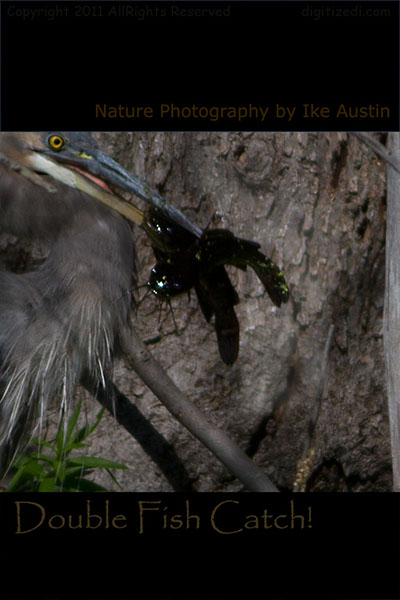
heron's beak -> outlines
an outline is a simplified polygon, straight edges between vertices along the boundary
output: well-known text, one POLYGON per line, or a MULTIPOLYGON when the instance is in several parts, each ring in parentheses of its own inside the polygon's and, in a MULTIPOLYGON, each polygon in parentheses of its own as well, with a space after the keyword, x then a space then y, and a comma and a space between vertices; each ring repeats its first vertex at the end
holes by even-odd
MULTIPOLYGON (((83 168, 89 163, 81 161, 69 161, 64 164, 56 161, 48 156, 44 153, 31 152, 26 162, 36 171, 48 174, 55 179, 67 185, 85 193, 93 197, 104 204, 115 210, 129 220, 139 225, 143 224, 144 213, 134 206, 127 203, 115 195, 107 185, 102 185, 102 183, 108 184, 107 177, 103 177, 101 169, 95 168, 94 173, 92 168, 83 168)), ((107 172, 103 170, 103 175, 107 175, 107 172)))
POLYGON ((113 188, 116 187, 124 191, 134 195, 148 203, 152 206, 157 208, 176 224, 191 232, 197 237, 201 237, 203 231, 195 225, 177 209, 156 192, 150 188, 137 177, 127 171, 107 155, 97 150, 93 155, 94 160, 87 165, 88 171, 108 184, 113 188))
POLYGON ((197 237, 201 237, 203 231, 188 220, 180 211, 170 204, 156 192, 148 187, 137 177, 129 172, 103 152, 96 149, 91 149, 90 154, 83 151, 71 151, 67 154, 38 151, 31 152, 29 156, 30 165, 37 171, 46 173, 54 178, 91 196, 115 210, 130 221, 142 226, 145 220, 145 213, 130 202, 126 201, 120 197, 119 193, 124 192, 137 197, 158 209, 176 224, 190 231, 197 237))

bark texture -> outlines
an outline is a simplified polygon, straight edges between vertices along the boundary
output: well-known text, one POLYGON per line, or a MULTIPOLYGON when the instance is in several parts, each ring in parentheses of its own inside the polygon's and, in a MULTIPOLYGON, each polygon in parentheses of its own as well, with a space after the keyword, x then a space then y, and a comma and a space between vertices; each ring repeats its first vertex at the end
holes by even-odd
MULTIPOLYGON (((253 271, 228 270, 241 299, 236 311, 241 325, 240 353, 237 362, 229 368, 220 360, 214 328, 205 322, 195 296, 172 299, 172 310, 150 295, 139 306, 133 319, 142 338, 184 394, 194 402, 212 423, 225 430, 281 490, 291 490, 308 433, 310 419, 320 387, 323 351, 330 324, 334 325, 321 408, 311 444, 316 454, 307 481, 307 491, 390 491, 392 482, 382 331, 385 272, 386 169, 380 160, 355 138, 347 134, 194 133, 96 133, 104 150, 158 191, 201 227, 225 227, 238 236, 260 242, 262 251, 284 269, 291 292, 290 302, 279 309, 272 305, 253 271)), ((114 382, 132 400, 152 425, 138 424, 138 442, 108 416, 103 420, 91 448, 92 453, 125 463, 130 470, 118 473, 119 489, 105 474, 96 478, 110 489, 129 491, 241 491, 242 485, 168 413, 137 377, 121 363, 115 365, 114 382)), ((137 229, 139 284, 145 284, 155 260, 145 233, 137 229)), ((2 238, 3 259, 9 264, 26 261, 25 248, 14 240, 2 238)), ((88 398, 89 410, 97 411, 97 404, 88 398)), ((142 298, 146 288, 138 288, 137 297, 142 298)))

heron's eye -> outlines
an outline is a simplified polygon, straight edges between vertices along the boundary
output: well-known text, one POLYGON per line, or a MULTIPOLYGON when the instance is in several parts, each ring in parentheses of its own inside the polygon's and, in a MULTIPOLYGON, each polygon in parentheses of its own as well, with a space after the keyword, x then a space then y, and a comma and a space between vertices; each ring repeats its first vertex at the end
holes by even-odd
POLYGON ((58 151, 62 149, 65 144, 65 141, 62 137, 58 135, 52 135, 48 140, 48 142, 50 146, 53 150, 58 151))

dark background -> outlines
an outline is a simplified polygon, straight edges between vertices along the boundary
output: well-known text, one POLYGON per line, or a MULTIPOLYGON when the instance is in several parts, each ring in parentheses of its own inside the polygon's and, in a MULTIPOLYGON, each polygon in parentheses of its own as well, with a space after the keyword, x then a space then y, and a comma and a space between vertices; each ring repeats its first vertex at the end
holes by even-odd
POLYGON ((399 598, 398 557, 399 505, 397 495, 377 494, 361 495, 338 494, 245 494, 115 494, 62 494, 2 494, 0 520, 4 553, 3 574, 18 564, 22 577, 14 577, 3 598, 147 598, 254 598, 297 598, 303 596, 315 598, 399 598), (112 514, 126 514, 129 523, 136 523, 138 514, 137 500, 160 500, 170 514, 181 513, 186 500, 190 500, 191 511, 199 515, 203 524, 200 529, 178 530, 148 529, 139 537, 134 526, 123 530, 102 529, 92 530, 52 530, 44 525, 39 531, 15 535, 15 500, 39 502, 45 506, 47 518, 54 514, 84 514, 88 498, 94 513, 104 513, 104 502, 109 498, 112 514), (220 525, 231 529, 236 526, 238 515, 261 514, 266 507, 270 514, 286 513, 292 498, 298 513, 307 514, 308 506, 312 506, 312 528, 252 530, 230 535, 220 535, 207 526, 212 509, 223 500, 234 500, 240 503, 218 515, 220 525))
POLYGON ((398 2, 89 2, 9 2, 1 2, 2 31, 2 130, 9 130, 161 130, 245 130, 287 131, 398 130, 399 65, 398 40, 398 2), (331 107, 333 113, 338 104, 366 106, 379 104, 390 107, 391 119, 295 119, 290 123, 275 118, 261 124, 252 118, 238 123, 228 119, 215 122, 192 119, 95 119, 95 104, 152 106, 156 111, 160 103, 183 105, 228 106, 267 104, 298 105, 313 103, 331 107), (210 12, 218 8, 230 14, 217 16, 210 12), (211 11, 202 16, 194 16, 189 11, 211 11))

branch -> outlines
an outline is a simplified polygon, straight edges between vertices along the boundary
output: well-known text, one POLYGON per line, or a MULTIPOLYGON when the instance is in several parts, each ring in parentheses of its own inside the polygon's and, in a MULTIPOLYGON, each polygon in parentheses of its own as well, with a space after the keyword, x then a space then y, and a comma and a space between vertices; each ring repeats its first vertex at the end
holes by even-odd
POLYGON ((370 147, 373 151, 389 165, 398 173, 400 174, 400 157, 392 154, 389 150, 389 153, 386 148, 373 137, 372 135, 363 133, 354 133, 353 135, 370 147))
MULTIPOLYGON (((388 396, 392 457, 394 491, 400 491, 400 357, 400 272, 399 268, 400 262, 400 178, 398 173, 389 167, 387 181, 386 255, 386 271, 384 317, 384 348, 386 367, 387 390, 388 396)), ((391 151, 394 158, 400 161, 400 137, 398 133, 390 133, 389 138, 391 151)))
POLYGON ((254 463, 229 437, 225 432, 208 423, 202 412, 192 403, 186 399, 180 390, 174 383, 140 340, 133 327, 124 332, 122 342, 122 349, 127 363, 140 377, 159 400, 180 423, 215 455, 250 491, 263 492, 277 492, 278 490, 269 479, 254 463))

